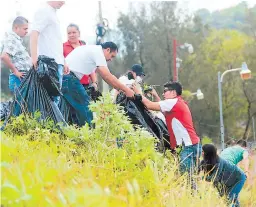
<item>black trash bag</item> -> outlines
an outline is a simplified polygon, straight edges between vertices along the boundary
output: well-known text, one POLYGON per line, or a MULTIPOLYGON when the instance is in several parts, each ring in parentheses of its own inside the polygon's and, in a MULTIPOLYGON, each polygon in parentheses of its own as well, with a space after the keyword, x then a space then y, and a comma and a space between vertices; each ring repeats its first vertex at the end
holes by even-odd
POLYGON ((164 144, 165 149, 167 149, 171 150, 170 141, 170 137, 169 132, 167 126, 162 119, 161 119, 157 117, 155 117, 154 120, 155 122, 159 127, 162 132, 163 136, 164 144))
MULTIPOLYGON (((79 125, 78 118, 77 114, 75 110, 69 103, 67 99, 63 96, 60 99, 59 110, 60 108, 61 113, 62 113, 65 120, 68 124, 72 124, 79 125)), ((92 101, 96 102, 102 94, 92 86, 90 86, 85 89, 90 99, 90 101, 92 101)))
POLYGON ((0 105, 0 117, 1 121, 3 121, 7 118, 10 111, 10 108, 12 101, 9 101, 5 102, 1 102, 0 105))
POLYGON ((79 124, 76 111, 75 110, 69 103, 64 96, 61 96, 59 106, 60 111, 62 114, 66 122, 71 125, 76 124, 74 125, 79 125, 79 124))
POLYGON ((127 98, 124 93, 120 92, 117 96, 116 100, 116 104, 123 106, 125 111, 127 115, 130 119, 132 124, 141 126, 142 127, 152 134, 154 137, 158 139, 157 145, 156 147, 158 151, 163 152, 166 150, 164 144, 163 134, 160 127, 156 123, 153 116, 146 108, 141 101, 141 97, 135 96, 135 99, 127 98))
POLYGON ((93 86, 90 85, 86 90, 87 93, 90 98, 90 100, 95 102, 99 100, 99 99, 102 95, 100 91, 96 90, 93 86))
POLYGON ((58 71, 58 65, 54 60, 53 58, 50 58, 46 56, 40 55, 38 58, 38 64, 37 73, 40 80, 40 81, 50 97, 58 96, 62 95, 60 88, 59 78, 58 71))
POLYGON ((54 69, 56 73, 56 67, 48 67, 52 69, 47 71, 47 67, 46 63, 52 64, 52 59, 45 57, 40 56, 39 65, 40 70, 34 70, 33 68, 29 71, 19 87, 15 89, 14 93, 13 102, 11 105, 10 112, 8 119, 12 116, 18 116, 22 113, 29 113, 33 114, 38 111, 41 113, 40 119, 44 120, 48 118, 52 119, 56 123, 61 123, 66 124, 65 120, 62 115, 58 107, 51 98, 49 94, 58 94, 56 91, 60 89, 57 89, 58 85, 58 79, 56 75, 52 77, 48 77, 48 81, 47 78, 47 76, 54 74, 54 69), (48 90, 54 89, 55 91, 54 93, 47 91, 45 87, 46 82, 43 83, 42 80, 49 82, 47 83, 52 87, 47 87, 48 90), (45 75, 43 75, 43 71, 45 71, 45 75), (39 77, 38 72, 40 75, 39 77))

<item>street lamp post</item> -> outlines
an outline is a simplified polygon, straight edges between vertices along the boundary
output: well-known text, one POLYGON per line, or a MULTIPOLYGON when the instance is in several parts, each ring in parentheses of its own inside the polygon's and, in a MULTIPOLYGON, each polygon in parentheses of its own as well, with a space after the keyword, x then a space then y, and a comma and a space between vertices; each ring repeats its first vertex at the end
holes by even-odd
POLYGON ((173 81, 177 81, 178 77, 177 76, 177 70, 176 63, 177 49, 177 40, 175 39, 173 39, 173 81))
POLYGON ((173 44, 173 81, 178 81, 178 77, 177 64, 177 48, 179 45, 181 49, 183 49, 188 48, 188 52, 191 53, 193 53, 193 46, 191 44, 187 43, 185 43, 181 45, 178 44, 176 39, 173 39, 172 44, 173 42, 172 46, 173 44))
POLYGON ((221 74, 220 70, 218 73, 218 85, 219 103, 220 121, 220 127, 221 143, 221 147, 223 151, 225 147, 224 142, 224 137, 225 133, 224 128, 223 114, 222 101, 222 85, 223 79, 226 74, 231 72, 240 71, 241 78, 244 80, 249 79, 251 76, 251 72, 248 68, 245 62, 243 62, 241 68, 239 68, 227 70, 221 74))
MULTIPOLYGON (((102 6, 101 1, 98 1, 99 15, 99 23, 97 25, 96 34, 97 38, 96 39, 96 43, 97 45, 103 43, 104 41, 103 36, 104 36, 106 32, 106 28, 104 26, 104 21, 102 13, 102 6)), ((109 90, 109 86, 100 76, 99 78, 99 84, 102 88, 102 92, 108 92, 109 90)))
POLYGON ((254 115, 252 118, 252 125, 253 133, 254 143, 256 141, 256 137, 255 128, 255 124, 254 115))

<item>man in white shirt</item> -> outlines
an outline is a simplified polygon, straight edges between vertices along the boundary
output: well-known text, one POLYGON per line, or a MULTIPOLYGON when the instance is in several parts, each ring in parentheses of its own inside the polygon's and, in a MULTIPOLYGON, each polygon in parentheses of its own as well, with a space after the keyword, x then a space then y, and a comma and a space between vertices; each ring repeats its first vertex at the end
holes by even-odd
MULTIPOLYGON (((40 8, 35 14, 30 37, 30 46, 32 62, 36 70, 37 68, 38 55, 44 55, 54 59, 57 64, 58 64, 58 68, 60 87, 62 86, 62 81, 63 71, 68 74, 69 70, 64 59, 63 52, 62 35, 61 37, 60 23, 56 14, 56 10, 61 8, 64 5, 65 1, 47 1, 44 7, 40 8)), ((60 97, 54 99, 57 104, 60 97)))
POLYGON ((69 103, 74 109, 77 115, 78 121, 78 126, 83 126, 86 122, 90 125, 93 118, 92 113, 88 108, 89 102, 89 98, 84 88, 80 82, 80 80, 84 75, 88 75, 94 72, 96 72, 109 84, 116 89, 124 91, 128 97, 134 97, 134 92, 129 88, 124 85, 113 75, 110 72, 107 65, 107 61, 111 61, 118 53, 118 49, 115 43, 111 42, 106 42, 101 45, 91 45, 81 46, 74 49, 66 58, 66 62, 71 72, 63 77, 63 82, 62 91, 64 96, 69 103))

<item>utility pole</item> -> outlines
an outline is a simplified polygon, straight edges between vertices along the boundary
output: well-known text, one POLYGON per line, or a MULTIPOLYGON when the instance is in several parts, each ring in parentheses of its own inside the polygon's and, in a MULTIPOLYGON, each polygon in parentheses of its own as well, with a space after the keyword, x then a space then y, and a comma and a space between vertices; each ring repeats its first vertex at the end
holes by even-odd
MULTIPOLYGON (((107 83, 100 77, 98 77, 99 81, 99 84, 102 89, 103 94, 105 92, 109 92, 109 87, 107 83)), ((103 26, 103 21, 102 10, 102 6, 101 1, 98 1, 99 13, 99 24, 103 26)), ((103 36, 100 40, 100 43, 103 43, 104 41, 103 36)))
POLYGON ((174 38, 172 42, 173 44, 172 43, 173 49, 173 62, 172 60, 173 64, 173 81, 178 81, 177 70, 176 60, 177 56, 177 40, 175 39, 174 38))
POLYGON ((255 120, 253 115, 252 120, 252 125, 253 133, 254 143, 256 141, 256 137, 255 128, 255 120))

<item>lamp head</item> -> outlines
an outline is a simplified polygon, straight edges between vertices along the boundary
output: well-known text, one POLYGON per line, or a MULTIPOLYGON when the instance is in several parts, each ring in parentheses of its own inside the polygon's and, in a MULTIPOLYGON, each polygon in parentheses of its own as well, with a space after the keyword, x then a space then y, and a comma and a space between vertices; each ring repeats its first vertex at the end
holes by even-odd
POLYGON ((202 90, 198 89, 196 95, 198 100, 200 100, 204 99, 204 94, 200 91, 202 90))
POLYGON ((241 78, 244 80, 250 79, 251 77, 251 72, 248 68, 246 63, 244 62, 243 61, 240 73, 241 78))

